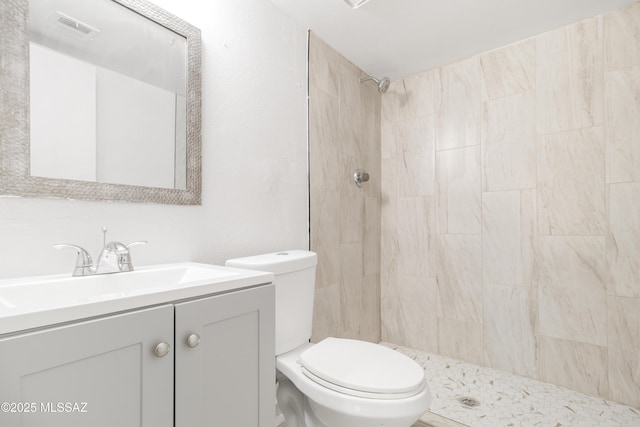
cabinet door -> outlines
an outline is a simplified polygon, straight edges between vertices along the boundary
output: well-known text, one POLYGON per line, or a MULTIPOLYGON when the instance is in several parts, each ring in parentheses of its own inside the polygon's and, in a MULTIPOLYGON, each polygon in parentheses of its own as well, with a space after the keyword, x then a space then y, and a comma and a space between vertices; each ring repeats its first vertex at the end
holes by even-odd
POLYGON ((275 420, 274 406, 275 398, 275 297, 273 284, 258 287, 176 305, 176 348, 175 405, 176 427, 273 427, 275 420), (200 337, 200 343, 194 347, 189 347, 188 338, 194 334, 200 337))
POLYGON ((6 412, 6 404, 0 413, 0 427, 169 427, 173 425, 173 350, 163 357, 157 357, 153 352, 160 342, 167 342, 173 349, 173 306, 168 305, 155 308, 102 318, 0 339, 0 402, 11 402, 16 412, 6 412))

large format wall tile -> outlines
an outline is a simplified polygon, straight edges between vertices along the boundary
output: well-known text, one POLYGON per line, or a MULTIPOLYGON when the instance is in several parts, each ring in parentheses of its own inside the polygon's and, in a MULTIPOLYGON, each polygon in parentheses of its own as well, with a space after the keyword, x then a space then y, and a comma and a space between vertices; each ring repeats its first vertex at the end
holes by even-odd
POLYGON ((311 250, 318 253, 318 263, 316 276, 316 300, 314 306, 314 341, 329 336, 343 336, 377 341, 380 337, 379 289, 380 285, 381 213, 381 98, 374 85, 361 85, 359 79, 364 73, 313 34, 310 38, 309 148, 310 154, 310 230, 311 250), (357 188, 353 180, 353 173, 358 167, 367 170, 372 178, 363 188, 357 188))
POLYGON ((437 300, 437 288, 435 278, 399 275, 397 279, 397 289, 407 346, 425 351, 438 353, 438 330, 437 315, 434 304, 437 300))
POLYGON ((436 143, 437 150, 465 147, 479 144, 480 133, 481 89, 480 69, 478 57, 473 58, 442 67, 440 73, 440 94, 441 98, 438 107, 436 143))
POLYGON ((640 3, 637 2, 626 8, 603 15, 604 35, 604 46, 607 70, 614 70, 629 66, 640 64, 640 3))
POLYGON ((311 201, 311 248, 318 254, 318 263, 316 269, 316 288, 337 284, 339 282, 340 272, 339 253, 338 249, 340 244, 340 229, 339 225, 341 220, 339 208, 340 204, 340 195, 337 191, 321 189, 312 186, 310 191, 311 201))
POLYGON ((482 139, 482 173, 483 191, 497 191, 501 190, 535 188, 536 182, 536 165, 535 161, 536 143, 535 116, 535 97, 529 92, 524 94, 507 97, 485 102, 483 106, 482 139))
POLYGON ((319 88, 331 95, 338 97, 339 89, 339 72, 342 59, 336 50, 325 43, 319 38, 315 34, 311 33, 309 47, 309 76, 310 84, 319 88))
POLYGON ((483 193, 482 202, 483 207, 482 214, 482 251, 483 279, 485 283, 521 286, 530 286, 534 260, 536 235, 535 218, 535 207, 536 199, 535 190, 524 191, 511 191, 488 193, 483 193))
POLYGON ((607 182, 617 182, 640 181, 640 119, 640 66, 636 66, 605 74, 605 102, 606 124, 605 128, 606 148, 607 182))
POLYGON ((434 131, 434 116, 430 114, 406 119, 398 122, 397 129, 398 134, 396 140, 398 144, 396 151, 397 158, 398 188, 399 196, 429 196, 435 194, 435 154, 434 131))
POLYGON ((399 274, 427 277, 435 277, 435 218, 433 198, 419 197, 399 198, 397 215, 398 269, 399 274))
POLYGON ((602 106, 603 86, 602 32, 600 18, 592 18, 541 35, 536 38, 536 81, 538 132, 544 134, 561 131, 602 125, 603 116, 602 106))
POLYGON ((538 270, 536 275, 540 293, 540 334, 548 336, 607 346, 607 308, 605 246, 605 237, 565 237, 545 236, 540 238, 538 270))
POLYGON ((532 91, 535 84, 535 57, 536 47, 535 40, 532 39, 488 52, 480 56, 482 75, 482 88, 483 100, 499 98, 532 91))
POLYGON ((488 284, 484 285, 484 321, 483 325, 484 335, 484 358, 487 365, 494 368, 533 378, 538 378, 537 359, 537 351, 534 306, 532 299, 532 289, 525 287, 516 287, 488 284))
POLYGON ((338 122, 338 97, 327 94, 311 84, 309 103, 309 129, 310 173, 314 179, 314 186, 334 190, 338 188, 339 165, 338 148, 339 139, 338 122))
POLYGON ((442 151, 437 153, 437 202, 438 206, 437 225, 437 233, 442 234, 479 234, 481 230, 481 215, 480 150, 478 146, 442 151))
POLYGON ((640 297, 640 182, 635 183, 629 183, 611 184, 609 191, 609 233, 607 237, 607 250, 609 294, 619 296, 640 297))
POLYGON ((439 353, 446 356, 476 364, 482 364, 482 325, 477 323, 467 322, 452 319, 438 318, 438 343, 439 353))
POLYGON ((361 243, 350 243, 348 244, 341 244, 339 249, 340 257, 340 280, 341 316, 343 324, 342 336, 353 338, 359 337, 360 333, 360 321, 365 317, 363 300, 364 282, 363 260, 362 257, 363 251, 361 243))
POLYGON ((538 178, 538 222, 540 234, 589 235, 603 235, 605 228, 605 218, 604 145, 602 128, 591 128, 549 135, 541 137, 538 146, 537 164, 538 178))
POLYGON ((482 320, 482 291, 481 268, 481 240, 480 235, 439 235, 437 241, 437 274, 438 296, 438 316, 449 319, 480 324, 482 320))
POLYGON ((608 397, 608 381, 607 370, 608 360, 606 347, 541 336, 540 341, 540 380, 551 383, 594 396, 608 397))
POLYGON ((640 298, 609 297, 609 398, 635 407, 640 409, 640 298))
POLYGON ((332 336, 339 336, 342 328, 341 310, 340 287, 339 283, 329 286, 320 288, 316 288, 314 302, 313 327, 311 341, 318 342, 325 338, 332 336))

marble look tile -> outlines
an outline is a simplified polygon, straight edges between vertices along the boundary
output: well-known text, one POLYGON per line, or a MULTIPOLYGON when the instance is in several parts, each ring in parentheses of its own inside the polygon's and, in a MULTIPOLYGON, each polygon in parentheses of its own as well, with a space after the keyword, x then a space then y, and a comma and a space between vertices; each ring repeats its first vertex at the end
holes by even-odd
POLYGON ((340 262, 340 288, 342 331, 341 336, 349 338, 358 338, 360 331, 360 322, 364 315, 364 307, 363 294, 364 290, 363 275, 363 263, 362 256, 363 252, 361 243, 352 243, 346 244, 344 243, 339 246, 340 262))
POLYGON ((435 213, 433 198, 422 197, 398 198, 397 224, 398 268, 399 274, 427 277, 435 277, 435 213))
POLYGON ((365 226, 363 247, 364 255, 364 274, 369 275, 378 274, 380 270, 380 223, 380 198, 366 196, 365 199, 365 206, 364 210, 365 220, 365 226))
POLYGON ((363 287, 363 311, 364 315, 360 322, 360 330, 359 339, 375 343, 379 342, 381 338, 380 323, 381 319, 380 296, 380 277, 376 274, 364 276, 363 287))
POLYGON ((335 224, 340 226, 340 241, 343 243, 351 243, 362 242, 365 228, 365 195, 363 189, 356 186, 352 177, 355 170, 359 168, 358 164, 356 159, 349 156, 342 156, 342 171, 339 176, 340 204, 340 222, 335 224))
POLYGON ((626 8, 608 13, 603 16, 604 36, 604 45, 605 59, 607 70, 614 70, 629 66, 640 64, 640 3, 636 2, 626 8))
POLYGON ((431 306, 435 308, 437 298, 437 288, 435 278, 399 275, 397 279, 397 292, 400 304, 402 324, 405 345, 424 351, 438 352, 438 322, 435 310, 427 309, 431 306))
POLYGON ((406 342, 407 336, 404 326, 404 316, 401 303, 398 292, 397 279, 397 272, 394 270, 388 272, 386 280, 381 277, 381 296, 380 300, 381 316, 381 339, 384 340, 392 339, 396 342, 406 342))
POLYGON ((310 85, 318 87, 327 93, 338 98, 339 90, 339 65, 342 61, 340 54, 334 49, 318 37, 315 33, 311 32, 310 36, 309 51, 309 71, 310 85))
POLYGON ((609 398, 635 407, 640 409, 640 298, 609 297, 609 347, 608 351, 609 361, 609 398))
POLYGON ((310 228, 311 250, 317 253, 318 257, 318 263, 316 269, 316 287, 320 288, 338 283, 340 275, 339 249, 340 241, 340 229, 339 225, 341 220, 339 208, 340 204, 340 194, 336 191, 321 189, 312 185, 310 191, 311 207, 310 205, 311 219, 310 228))
POLYGON ((542 134, 601 125, 603 118, 602 103, 603 85, 602 31, 600 18, 594 18, 544 33, 536 38, 536 83, 538 132, 542 134))
POLYGON ((478 56, 440 68, 440 98, 439 103, 436 107, 438 112, 436 123, 436 144, 437 150, 442 150, 476 145, 480 144, 481 102, 481 82, 479 61, 478 56))
POLYGON ((608 289, 610 295, 633 297, 640 297, 640 182, 635 183, 629 183, 611 184, 609 188, 609 232, 607 236, 608 289))
POLYGON ((533 378, 538 378, 537 359, 536 323, 535 314, 535 298, 531 298, 532 290, 526 287, 516 287, 488 284, 484 284, 484 303, 483 307, 484 315, 483 329, 484 335, 484 363, 493 368, 533 378))
POLYGON ((438 317, 480 324, 482 320, 481 239, 480 235, 438 235, 437 240, 437 274, 438 296, 438 317))
POLYGON ((402 85, 399 89, 405 91, 406 97, 406 101, 402 110, 402 117, 415 117, 436 112, 436 107, 439 103, 439 73, 437 69, 433 69, 409 76, 400 81, 396 81, 391 84, 396 85, 402 85))
POLYGON ((341 311, 340 285, 336 283, 330 286, 320 288, 316 288, 315 292, 314 303, 313 326, 311 341, 316 343, 327 337, 333 336, 335 337, 340 335, 342 327, 341 311))
POLYGON ((606 220, 605 211, 604 145, 602 128, 589 128, 579 130, 543 136, 539 139, 537 158, 538 219, 539 233, 545 235, 561 234, 566 235, 599 235, 604 234, 606 220))
POLYGON ((390 159, 381 161, 381 229, 391 229, 395 230, 397 222, 397 200, 398 196, 397 191, 397 184, 396 163, 394 159, 390 159))
POLYGON ((540 369, 541 379, 574 390, 594 396, 607 398, 608 394, 607 363, 607 348, 600 346, 541 336, 539 349, 540 369))
POLYGON ((396 129, 398 120, 389 120, 387 121, 383 121, 381 125, 381 160, 387 160, 396 157, 396 136, 398 132, 396 129))
POLYGON ((482 137, 482 173, 483 191, 494 191, 516 189, 534 188, 536 184, 536 160, 535 99, 532 92, 517 95, 485 102, 483 106, 482 137))
POLYGON ((399 121, 397 128, 398 134, 396 138, 397 144, 397 156, 398 192, 400 197, 415 196, 430 196, 435 194, 435 155, 434 132, 434 115, 425 115, 399 121))
POLYGON ((478 364, 482 363, 482 325, 477 323, 467 322, 442 318, 438 318, 438 344, 439 354, 472 363, 478 364))
POLYGON ((481 194, 480 151, 479 146, 437 152, 437 202, 438 206, 437 225, 437 233, 442 234, 479 234, 481 230, 481 194))
POLYGON ((482 75, 482 86, 483 100, 492 99, 528 92, 534 89, 535 81, 535 60, 536 44, 534 38, 489 52, 480 56, 482 75))
POLYGON ((365 143, 363 134, 364 124, 364 115, 363 106, 361 100, 361 85, 359 81, 362 73, 357 67, 347 61, 343 61, 339 66, 339 127, 340 137, 338 147, 338 151, 344 156, 349 156, 361 160, 363 156, 361 148, 365 143))
POLYGON ((535 209, 536 197, 534 189, 523 191, 511 191, 483 193, 482 202, 482 246, 483 280, 487 283, 522 286, 529 286, 531 282, 536 242, 535 209))
POLYGON ((405 117, 404 114, 403 106, 406 105, 409 96, 406 92, 404 85, 401 81, 392 81, 387 91, 381 99, 381 113, 382 123, 389 123, 405 117))
POLYGON ((338 98, 326 93, 311 84, 309 99, 309 131, 310 171, 311 185, 332 190, 337 190, 337 178, 339 174, 338 149, 339 134, 338 127, 338 98))
MULTIPOLYGON (((640 65, 605 74, 605 112, 606 162, 607 182, 617 182, 640 181, 640 120, 637 119, 640 115, 640 65)), ((640 11, 640 2, 637 7, 640 11)), ((640 17, 638 26, 640 27, 640 17)))
POLYGON ((605 237, 589 237, 573 236, 569 237, 541 236, 539 242, 539 260, 536 275, 537 283, 540 289, 540 304, 539 311, 540 333, 547 336, 607 346, 607 314, 605 248, 605 237))

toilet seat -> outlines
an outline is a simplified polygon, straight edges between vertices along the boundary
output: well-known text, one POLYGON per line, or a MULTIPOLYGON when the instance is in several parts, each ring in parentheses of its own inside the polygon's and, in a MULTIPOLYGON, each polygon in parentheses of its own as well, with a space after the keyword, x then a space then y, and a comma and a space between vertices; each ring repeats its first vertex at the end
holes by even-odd
POLYGON ((400 399, 410 397, 419 393, 424 389, 426 382, 423 369, 412 360, 401 354, 388 348, 368 342, 346 339, 328 338, 309 348, 301 353, 298 361, 305 376, 316 383, 335 391, 352 396, 373 399, 400 399))

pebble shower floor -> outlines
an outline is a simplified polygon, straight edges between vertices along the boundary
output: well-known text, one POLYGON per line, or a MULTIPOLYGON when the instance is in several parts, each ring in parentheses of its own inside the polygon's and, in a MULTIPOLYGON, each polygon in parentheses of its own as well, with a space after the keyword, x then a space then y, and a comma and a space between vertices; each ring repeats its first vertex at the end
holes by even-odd
POLYGON ((640 427, 640 410, 580 393, 550 384, 492 369, 387 343, 380 343, 410 357, 424 368, 433 397, 430 409, 416 426, 452 427, 457 426, 484 427, 640 427), (467 398, 478 400, 479 406, 467 407, 460 400, 467 398))

